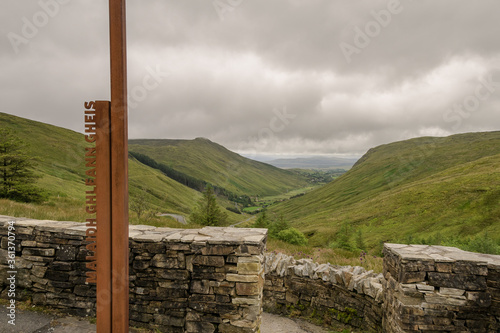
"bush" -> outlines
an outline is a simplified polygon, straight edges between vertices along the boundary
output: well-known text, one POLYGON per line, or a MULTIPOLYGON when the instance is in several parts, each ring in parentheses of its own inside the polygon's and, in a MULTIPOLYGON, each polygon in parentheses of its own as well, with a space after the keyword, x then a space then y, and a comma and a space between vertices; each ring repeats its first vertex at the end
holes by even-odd
POLYGON ((21 185, 16 188, 8 192, 7 198, 11 199, 15 201, 22 202, 41 203, 45 201, 48 197, 47 193, 36 187, 28 185, 21 185))
POLYGON ((497 255, 500 254, 500 246, 499 242, 490 237, 488 233, 484 232, 483 234, 478 234, 472 238, 461 239, 450 237, 445 241, 441 243, 442 245, 449 246, 457 247, 461 249, 466 251, 497 255))
POLYGON ((290 228, 281 231, 278 233, 277 238, 285 242, 295 245, 307 245, 307 239, 303 233, 298 230, 294 228, 290 228))

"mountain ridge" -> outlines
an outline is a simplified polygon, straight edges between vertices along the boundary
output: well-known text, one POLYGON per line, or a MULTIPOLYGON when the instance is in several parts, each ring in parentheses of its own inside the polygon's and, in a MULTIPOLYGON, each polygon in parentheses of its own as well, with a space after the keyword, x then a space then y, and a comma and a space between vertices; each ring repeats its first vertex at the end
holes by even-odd
POLYGON ((307 180, 302 176, 287 170, 283 170, 268 164, 249 159, 229 150, 224 147, 205 138, 198 138, 191 140, 151 139, 129 139, 129 150, 145 155, 175 170, 180 170, 191 177, 204 180, 210 183, 240 195, 257 196, 275 195, 307 185, 307 180))

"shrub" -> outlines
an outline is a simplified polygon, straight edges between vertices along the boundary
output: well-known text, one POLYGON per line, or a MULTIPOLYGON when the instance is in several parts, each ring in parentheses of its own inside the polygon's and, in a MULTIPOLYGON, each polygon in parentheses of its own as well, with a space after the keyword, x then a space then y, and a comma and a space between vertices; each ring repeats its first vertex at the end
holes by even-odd
POLYGON ((296 245, 307 245, 307 239, 303 233, 298 230, 294 228, 290 228, 281 231, 278 233, 277 238, 285 242, 296 245))
POLYGON ((500 247, 497 242, 495 242, 486 232, 482 235, 476 235, 469 243, 466 249, 469 251, 490 254, 500 254, 500 247))

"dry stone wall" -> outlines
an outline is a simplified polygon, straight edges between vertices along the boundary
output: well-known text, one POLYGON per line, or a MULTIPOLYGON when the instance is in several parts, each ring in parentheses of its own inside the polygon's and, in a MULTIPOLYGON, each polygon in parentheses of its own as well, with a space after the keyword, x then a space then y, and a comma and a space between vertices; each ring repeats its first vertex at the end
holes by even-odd
MULTIPOLYGON (((500 256, 471 253, 448 247, 415 245, 384 244, 384 274, 376 274, 361 267, 321 265, 307 259, 298 260, 279 253, 265 253, 267 229, 216 228, 210 227, 194 230, 130 226, 130 321, 133 326, 157 327, 162 332, 195 332, 254 333, 259 331, 262 308, 271 312, 317 319, 325 323, 339 321, 368 332, 500 332, 500 256)), ((33 220, 0 216, 0 289, 2 298, 9 299, 11 267, 9 261, 15 254, 15 285, 16 299, 29 299, 36 305, 48 305, 81 316, 95 316, 95 285, 86 283, 87 243, 85 239, 86 228, 82 223, 33 220), (15 227, 9 235, 9 226, 15 227)))
POLYGON ((292 257, 279 253, 268 253, 266 257, 265 270, 266 277, 264 289, 264 311, 316 319, 327 324, 337 321, 368 331, 380 331, 382 323, 383 284, 384 280, 382 274, 377 274, 372 271, 366 271, 363 267, 335 266, 328 264, 318 264, 309 259, 296 260, 292 257))
MULTIPOLYGON (((251 333, 259 331, 262 305, 262 293, 264 282, 264 251, 267 233, 266 229, 205 228, 197 230, 158 228, 147 226, 130 226, 130 323, 135 326, 156 327, 163 332, 234 332, 251 333)), ((14 226, 16 271, 16 298, 30 298, 35 305, 48 305, 79 315, 95 315, 95 285, 86 284, 86 257, 88 253, 85 238, 86 227, 82 223, 29 220, 0 216, 0 284, 2 288, 2 298, 8 299, 9 283, 7 279, 10 269, 8 265, 8 230, 9 222, 14 226)))

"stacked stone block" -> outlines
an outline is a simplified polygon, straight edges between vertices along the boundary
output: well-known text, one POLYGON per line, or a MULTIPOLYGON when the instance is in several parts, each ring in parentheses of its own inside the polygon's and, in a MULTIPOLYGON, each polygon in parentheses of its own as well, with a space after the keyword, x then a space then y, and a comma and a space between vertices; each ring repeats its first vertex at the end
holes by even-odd
POLYGON ((262 293, 264 283, 263 254, 266 229, 243 229, 206 227, 200 230, 163 230, 159 228, 131 238, 132 260, 131 273, 131 300, 134 316, 131 320, 137 326, 148 326, 152 323, 170 332, 257 332, 260 325, 262 293))
MULTIPOLYGON (((95 286, 85 284, 86 260, 87 253, 84 242, 85 230, 82 225, 71 222, 59 222, 16 219, 15 227, 16 261, 16 298, 21 299, 31 298, 34 304, 41 304, 63 309, 70 313, 82 316, 87 315, 95 315, 95 286)), ((0 217, 0 285, 6 285, 7 272, 12 270, 7 267, 7 222, 13 219, 5 217, 0 217)), ((2 298, 7 298, 7 287, 2 291, 2 298)))
POLYGON ((500 257, 467 252, 455 248, 438 246, 390 244, 385 244, 384 251, 384 268, 386 299, 384 306, 384 330, 388 332, 496 332, 500 331, 499 303, 499 280, 500 257))
MULTIPOLYGON (((262 294, 264 283, 264 253, 267 229, 244 229, 207 227, 199 230, 160 228, 148 226, 130 226, 130 325, 157 328, 162 332, 231 332, 253 333, 259 331, 262 305, 262 294)), ((0 284, 3 290, 2 297, 6 299, 7 281, 7 225, 9 221, 15 221, 16 244, 17 296, 31 299, 34 304, 51 306, 78 315, 95 315, 95 285, 86 284, 86 256, 91 254, 86 249, 85 232, 86 228, 82 223, 30 220, 0 216, 0 284)))

